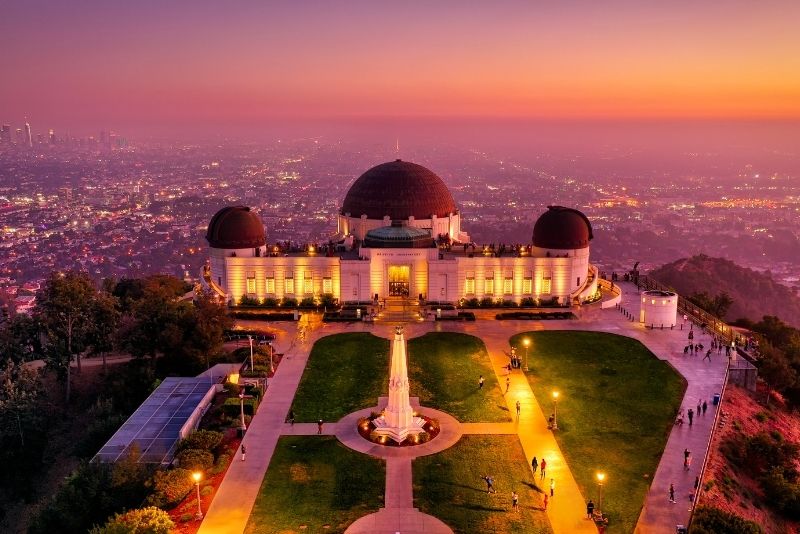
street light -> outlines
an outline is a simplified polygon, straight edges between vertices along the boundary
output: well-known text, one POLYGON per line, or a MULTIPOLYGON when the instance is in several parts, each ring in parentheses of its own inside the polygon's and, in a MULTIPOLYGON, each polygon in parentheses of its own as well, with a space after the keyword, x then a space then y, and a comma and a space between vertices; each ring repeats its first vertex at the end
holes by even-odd
POLYGON ((253 351, 253 342, 252 335, 248 335, 247 337, 248 337, 250 348, 250 370, 254 372, 253 351))
POLYGON ((599 471, 596 475, 598 481, 599 489, 599 498, 597 512, 602 518, 602 512, 603 488, 603 484, 605 477, 605 473, 599 471))
POLYGON ((530 338, 525 337, 522 341, 525 348, 525 368, 524 366, 525 371, 529 371, 528 361, 529 351, 529 347, 531 342, 530 338))
POLYGON ((553 425, 553 430, 557 430, 558 429, 557 420, 557 404, 559 395, 559 391, 553 391, 552 394, 554 404, 553 425))
POLYGON ((199 483, 203 475, 199 472, 195 472, 191 475, 195 483, 197 495, 198 507, 196 518, 198 520, 202 520, 203 516, 200 498, 201 500, 199 483))
POLYGON ((243 408, 245 395, 243 390, 239 395, 240 401, 241 426, 242 436, 247 429, 245 421, 245 416, 243 408))

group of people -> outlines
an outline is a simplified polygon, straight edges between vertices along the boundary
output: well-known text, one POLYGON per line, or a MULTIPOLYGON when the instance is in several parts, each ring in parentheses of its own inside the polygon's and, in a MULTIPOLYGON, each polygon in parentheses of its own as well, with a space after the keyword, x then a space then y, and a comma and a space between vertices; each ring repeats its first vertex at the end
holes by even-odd
MULTIPOLYGON (((708 407, 707 401, 703 400, 702 403, 698 400, 696 407, 694 409, 690 407, 687 411, 688 424, 691 428, 695 415, 705 415, 708 407)), ((684 417, 684 413, 683 409, 681 409, 675 422, 676 425, 683 425, 685 421, 684 417)))
POLYGON ((520 369, 522 366, 522 361, 516 353, 516 348, 512 346, 511 350, 509 368, 508 366, 509 371, 512 369, 520 369))

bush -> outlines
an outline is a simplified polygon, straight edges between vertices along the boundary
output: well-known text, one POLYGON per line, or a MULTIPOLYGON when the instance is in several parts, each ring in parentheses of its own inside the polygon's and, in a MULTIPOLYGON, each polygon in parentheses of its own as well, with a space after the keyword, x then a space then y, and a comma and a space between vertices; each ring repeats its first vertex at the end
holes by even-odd
POLYGON ((518 306, 516 302, 512 300, 503 300, 501 305, 505 308, 513 307, 517 307, 518 306))
POLYGON ((304 297, 300 302, 299 306, 305 308, 312 308, 316 305, 313 297, 304 297))
POLYGON ((179 467, 192 471, 207 471, 214 463, 214 455, 210 452, 206 450, 196 449, 184 449, 176 456, 179 467))
POLYGON ((127 418, 120 414, 112 414, 90 420, 91 421, 82 433, 80 439, 75 446, 75 454, 83 458, 94 456, 98 451, 119 428, 123 425, 127 418))
POLYGON ((800 519, 800 485, 787 479, 787 474, 779 466, 772 469, 760 479, 761 485, 767 501, 773 508, 791 519, 800 519))
POLYGON ((189 470, 180 468, 158 471, 150 482, 153 492, 147 499, 148 504, 162 508, 169 508, 179 503, 191 490, 194 484, 189 470))
MULTIPOLYGON (((239 398, 228 398, 221 407, 224 414, 230 417, 238 417, 241 411, 239 398)), ((244 413, 251 416, 255 414, 258 406, 258 400, 254 398, 247 399, 244 399, 244 413)))
POLYGON ((320 298, 320 305, 329 308, 337 306, 337 301, 333 294, 323 294, 320 298))
POLYGON ((249 297, 246 295, 242 295, 240 299, 238 304, 241 306, 259 306, 260 303, 258 299, 249 297))
POLYGON ((292 297, 283 297, 282 301, 281 302, 281 307, 297 307, 297 299, 292 297))
POLYGON ((490 297, 485 297, 480 300, 480 306, 483 307, 493 307, 494 305, 494 300, 490 297))
POLYGON ((196 449, 213 452, 222 442, 224 435, 219 432, 207 430, 199 430, 190 434, 184 439, 179 442, 178 451, 189 449, 196 449))
POLYGON ((224 472, 227 468, 231 460, 231 456, 226 453, 222 453, 218 458, 214 466, 208 473, 212 475, 216 475, 224 472))
POLYGON ((168 534, 175 526, 168 513, 156 507, 147 507, 145 508, 131 510, 125 513, 117 514, 102 527, 94 527, 89 534, 168 534))
POLYGON ((265 297, 262 302, 262 306, 265 307, 277 307, 278 305, 278 301, 276 298, 270 297, 265 297))
POLYGON ((464 302, 464 306, 462 307, 471 308, 475 308, 479 307, 480 303, 478 299, 473 297, 473 298, 468 299, 464 302))
POLYGON ((751 521, 746 520, 736 515, 728 513, 722 510, 715 508, 703 506, 699 506, 693 514, 690 532, 692 534, 728 534, 732 533, 743 534, 762 534, 763 531, 759 525, 751 521))
POLYGON ((532 297, 524 297, 521 301, 521 306, 524 307, 534 307, 536 304, 535 299, 532 297))

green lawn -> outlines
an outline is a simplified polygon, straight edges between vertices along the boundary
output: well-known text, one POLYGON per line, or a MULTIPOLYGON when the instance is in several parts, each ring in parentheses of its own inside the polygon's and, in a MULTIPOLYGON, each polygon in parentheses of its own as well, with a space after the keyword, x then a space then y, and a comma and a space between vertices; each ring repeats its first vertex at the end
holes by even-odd
POLYGON ((245 530, 246 534, 317 532, 343 532, 347 526, 360 517, 376 511, 382 506, 385 487, 385 465, 383 461, 348 449, 339 443, 334 437, 322 436, 283 436, 279 440, 245 530))
POLYGON ((446 523, 457 533, 551 533, 547 516, 542 510, 542 495, 535 486, 532 474, 517 436, 464 436, 455 446, 435 455, 419 457, 413 461, 414 499, 415 505, 423 512, 433 515, 446 523), (486 483, 480 477, 486 474, 493 475, 496 494, 486 494, 486 483), (511 490, 519 493, 520 512, 512 512, 511 507, 511 490))
POLYGON ((294 399, 292 408, 297 422, 312 422, 322 419, 326 421, 336 421, 348 414, 359 409, 377 405, 378 397, 387 394, 389 362, 389 340, 366 333, 346 333, 323 337, 316 342, 312 350, 294 399))
POLYGON ((409 357, 409 374, 411 395, 420 397, 420 404, 444 411, 465 422, 499 422, 512 421, 484 344, 478 337, 459 333, 428 333, 408 341, 409 357), (486 379, 483 388, 479 390, 478 381, 480 374, 486 379))
POLYGON ((630 338, 605 333, 566 331, 522 332, 509 340, 522 356, 525 350, 521 340, 528 337, 531 341, 528 379, 536 397, 546 414, 552 413, 552 390, 559 390, 557 440, 585 498, 597 498, 596 473, 600 470, 606 473, 603 510, 610 517, 609 533, 632 533, 686 387, 685 381, 666 363, 659 360, 639 342, 630 338))

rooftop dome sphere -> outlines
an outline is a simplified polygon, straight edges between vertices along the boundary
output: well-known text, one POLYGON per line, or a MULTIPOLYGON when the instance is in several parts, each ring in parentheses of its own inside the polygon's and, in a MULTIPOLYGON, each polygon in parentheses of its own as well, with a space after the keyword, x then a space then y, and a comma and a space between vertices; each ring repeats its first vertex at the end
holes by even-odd
POLYGON ((253 212, 250 207, 242 206, 229 206, 221 209, 213 216, 208 226, 206 238, 211 248, 232 249, 256 248, 266 245, 264 226, 258 215, 253 212))
POLYGON ((383 163, 368 170, 355 181, 347 193, 342 204, 341 214, 356 217, 366 215, 368 219, 382 219, 386 216, 394 220, 404 220, 412 216, 418 219, 430 219, 432 215, 444 217, 457 212, 456 205, 450 192, 440 177, 423 166, 398 159, 392 162, 383 163))
POLYGON ((585 215, 578 210, 561 206, 548 206, 548 210, 539 217, 534 226, 533 233, 533 242, 534 246, 547 249, 580 249, 589 247, 589 241, 593 239, 593 233, 591 223, 585 215))

